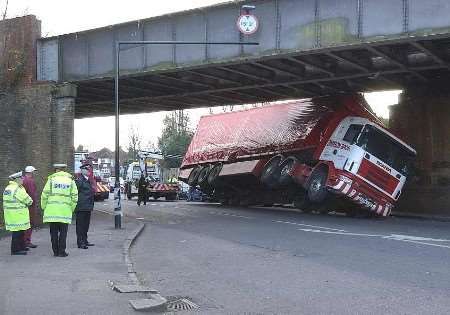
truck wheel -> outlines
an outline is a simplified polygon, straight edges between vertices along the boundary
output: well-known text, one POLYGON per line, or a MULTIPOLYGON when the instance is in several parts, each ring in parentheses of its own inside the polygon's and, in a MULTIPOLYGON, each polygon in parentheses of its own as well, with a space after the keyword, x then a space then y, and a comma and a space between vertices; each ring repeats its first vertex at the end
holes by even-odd
POLYGON ((328 176, 327 170, 323 168, 319 168, 314 170, 308 182, 307 195, 308 200, 314 203, 320 203, 324 202, 328 194, 326 186, 326 183, 328 176))
POLYGON ((208 176, 211 170, 211 167, 209 166, 205 166, 200 170, 197 181, 198 185, 202 186, 206 186, 208 183, 207 178, 208 180, 208 176))
POLYGON ((293 202, 293 205, 298 209, 305 213, 309 213, 312 212, 313 209, 311 203, 307 198, 306 194, 302 193, 298 195, 297 195, 293 202))
POLYGON ((240 197, 236 194, 234 195, 232 195, 229 201, 229 205, 234 206, 239 206, 241 201, 240 197))
POLYGON ((196 166, 191 172, 188 178, 188 185, 192 186, 196 186, 197 184, 198 177, 203 167, 201 166, 196 166))
POLYGON ((265 165, 262 171, 260 178, 261 182, 263 183, 271 188, 273 188, 278 185, 279 174, 280 170, 280 164, 283 158, 280 154, 276 156, 272 157, 265 165))
POLYGON ((225 197, 221 199, 220 198, 219 202, 222 206, 226 206, 230 204, 230 199, 226 197, 225 197))
POLYGON ((157 195, 153 196, 153 198, 155 201, 159 199, 159 196, 155 196, 157 195))
POLYGON ((220 163, 215 165, 214 165, 208 174, 207 181, 210 187, 212 187, 216 186, 218 182, 218 178, 220 173, 222 169, 222 164, 220 163))
POLYGON ((278 181, 279 184, 283 186, 290 185, 288 184, 292 183, 292 178, 290 174, 296 163, 297 162, 295 157, 288 157, 281 163, 279 168, 280 170, 280 175, 278 181))

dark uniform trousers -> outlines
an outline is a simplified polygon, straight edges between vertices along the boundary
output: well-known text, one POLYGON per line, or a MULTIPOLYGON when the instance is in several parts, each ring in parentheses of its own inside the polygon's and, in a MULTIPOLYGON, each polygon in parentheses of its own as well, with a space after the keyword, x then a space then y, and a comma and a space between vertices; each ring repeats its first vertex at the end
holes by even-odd
POLYGON ((64 223, 56 222, 51 222, 53 223, 49 223, 52 247, 54 254, 56 255, 65 253, 66 245, 66 241, 68 229, 68 224, 64 223))
POLYGON ((26 246, 25 247, 24 237, 24 233, 25 231, 21 230, 23 231, 14 231, 12 232, 11 247, 11 253, 14 253, 25 250, 26 246))
POLYGON ((91 215, 91 211, 77 211, 76 214, 76 224, 77 244, 78 246, 82 246, 87 244, 88 243, 88 239, 87 235, 89 228, 91 215))

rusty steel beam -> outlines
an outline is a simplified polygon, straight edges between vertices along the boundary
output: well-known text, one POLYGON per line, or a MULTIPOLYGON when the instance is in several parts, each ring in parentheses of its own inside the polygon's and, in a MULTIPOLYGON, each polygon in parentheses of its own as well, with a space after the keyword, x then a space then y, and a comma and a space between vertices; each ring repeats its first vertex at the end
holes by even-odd
POLYGON ((300 65, 305 66, 316 69, 322 72, 327 74, 332 77, 335 77, 336 75, 335 73, 325 68, 315 64, 310 63, 300 59, 292 57, 289 57, 286 59, 295 63, 302 64, 300 65))
POLYGON ((437 63, 448 69, 450 69, 450 65, 429 48, 426 47, 422 44, 418 42, 411 42, 410 44, 416 48, 417 49, 418 49, 429 57, 431 58, 437 63))
MULTIPOLYGON (((278 86, 282 84, 297 85, 314 83, 319 82, 329 82, 350 79, 367 78, 371 76, 379 75, 379 72, 372 72, 368 73, 360 74, 343 75, 335 77, 312 78, 308 79, 300 80, 295 80, 287 82, 278 82, 259 84, 252 85, 246 86, 235 87, 221 88, 213 90, 196 91, 179 94, 152 97, 152 99, 160 99, 172 97, 196 96, 203 95, 211 93, 217 93, 231 91, 240 91, 248 89, 266 88, 274 87, 278 86)), ((394 74, 400 74, 409 73, 412 71, 421 71, 428 70, 441 69, 441 66, 423 66, 421 67, 416 67, 405 69, 399 69, 387 70, 383 72, 383 75, 394 74)), ((95 102, 94 105, 99 103, 95 102)), ((146 99, 145 97, 142 99, 146 99)))

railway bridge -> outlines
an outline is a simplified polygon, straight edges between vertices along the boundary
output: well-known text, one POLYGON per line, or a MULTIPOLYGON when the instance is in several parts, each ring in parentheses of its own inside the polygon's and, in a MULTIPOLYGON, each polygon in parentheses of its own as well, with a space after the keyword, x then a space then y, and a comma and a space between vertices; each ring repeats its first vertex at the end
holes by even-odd
MULTIPOLYGON (((157 41, 258 42, 259 46, 173 45, 128 45, 121 51, 120 90, 121 113, 126 114, 272 101, 348 92, 362 92, 395 89, 404 90, 399 104, 391 108, 390 126, 417 149, 420 174, 405 194, 403 209, 450 216, 450 102, 447 85, 450 74, 450 3, 445 0, 263 0, 258 1, 236 1, 137 21, 47 38, 40 38, 40 22, 32 16, 1 22, 0 31, 14 24, 16 42, 32 52, 24 77, 25 84, 9 102, 20 109, 29 124, 40 124, 32 116, 52 117, 46 120, 47 127, 38 134, 23 134, 19 139, 24 145, 22 162, 37 160, 44 149, 35 148, 35 140, 52 152, 42 167, 56 160, 72 161, 74 119, 114 114, 114 82, 116 41, 157 41), (244 35, 237 29, 236 20, 243 12, 242 5, 256 6, 252 12, 259 21, 259 27, 252 35, 244 35)), ((10 158, 0 168, 1 175, 20 159, 10 158)), ((15 114, 11 114, 11 122, 21 123, 15 114)), ((0 150, 9 156, 20 153, 0 150)), ((7 110, 12 105, 3 105, 7 110)))

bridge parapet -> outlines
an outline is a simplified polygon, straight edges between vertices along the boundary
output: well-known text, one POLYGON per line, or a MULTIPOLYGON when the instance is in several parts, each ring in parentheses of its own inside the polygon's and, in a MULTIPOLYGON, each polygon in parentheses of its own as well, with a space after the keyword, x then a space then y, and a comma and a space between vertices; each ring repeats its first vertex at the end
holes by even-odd
POLYGON ((78 89, 75 116, 80 118, 113 114, 115 51, 115 42, 119 40, 208 41, 258 41, 260 46, 148 46, 135 46, 121 52, 121 69, 122 79, 120 85, 121 112, 127 114, 179 109, 253 103, 309 97, 344 92, 356 92, 406 88, 418 85, 431 85, 450 77, 450 19, 450 3, 445 0, 339 0, 266 0, 262 1, 234 1, 219 5, 39 40, 38 79, 62 82, 76 82, 78 89), (255 15, 260 19, 260 27, 256 33, 246 37, 238 32, 236 22, 243 3, 256 5, 255 15))
POLYGON ((450 33, 450 3, 445 0, 342 0, 338 1, 326 0, 266 0, 264 1, 239 1, 111 26, 93 30, 44 39, 39 42, 39 63, 38 76, 39 80, 76 81, 97 78, 112 77, 114 69, 114 42, 118 40, 149 40, 220 41, 245 41, 249 38, 241 35, 236 26, 236 19, 243 3, 256 5, 255 13, 261 22, 259 30, 250 39, 261 44, 257 47, 215 47, 211 46, 155 47, 137 47, 122 53, 123 73, 133 74, 196 66, 206 64, 228 62, 240 59, 257 59, 279 55, 304 52, 341 46, 346 46, 363 42, 369 43, 384 40, 396 40, 408 37, 450 33))

